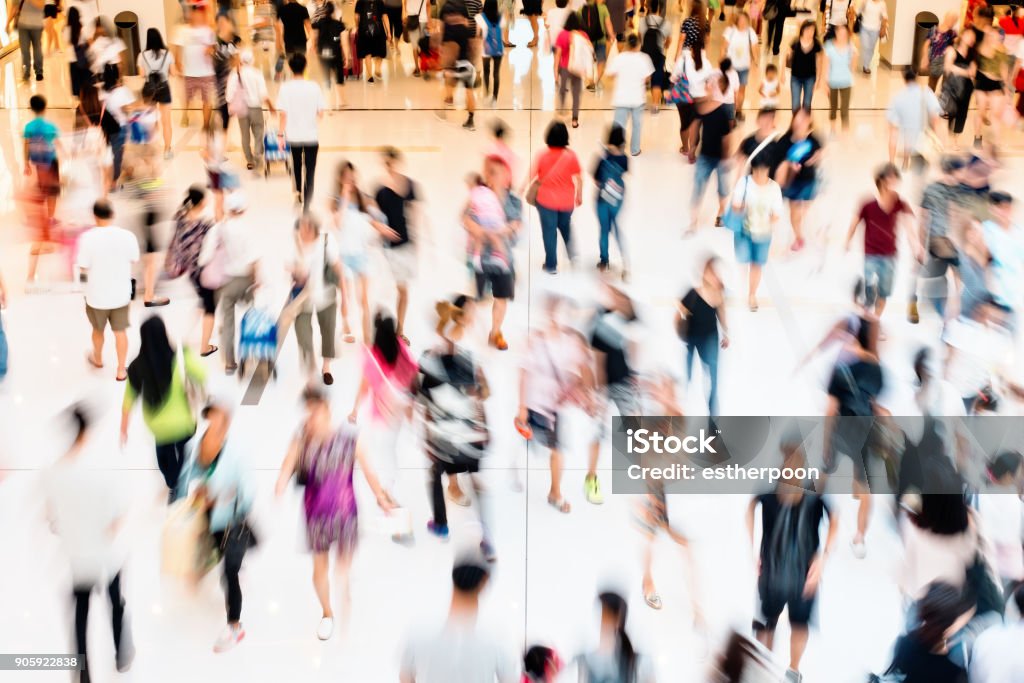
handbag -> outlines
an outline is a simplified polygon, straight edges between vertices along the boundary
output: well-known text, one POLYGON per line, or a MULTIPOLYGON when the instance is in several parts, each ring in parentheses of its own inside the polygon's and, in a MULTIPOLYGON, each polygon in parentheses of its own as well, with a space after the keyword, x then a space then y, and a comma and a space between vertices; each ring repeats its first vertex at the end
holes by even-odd
POLYGON ((426 0, 422 0, 419 9, 415 15, 409 15, 405 17, 403 37, 404 41, 408 43, 411 39, 410 34, 420 29, 420 16, 426 0))
POLYGON ((336 269, 328 262, 327 242, 328 236, 325 232, 323 239, 323 248, 324 262, 323 279, 325 286, 332 286, 336 287, 340 285, 340 281, 336 269))
POLYGON ((854 20, 853 25, 852 31, 854 34, 858 34, 861 32, 862 22, 862 15, 859 13, 857 13, 854 20))
POLYGON ((540 186, 547 177, 553 173, 555 169, 561 164, 568 152, 568 150, 563 149, 562 155, 559 158, 543 177, 538 176, 533 179, 524 194, 524 198, 527 203, 532 206, 537 206, 537 196, 540 186))
POLYGON ((669 104, 692 104, 693 98, 690 92, 688 77, 683 73, 675 82, 665 97, 665 101, 669 104))
POLYGON ((206 403, 206 393, 204 387, 193 380, 188 371, 183 348, 179 348, 177 355, 177 361, 180 365, 186 399, 194 422, 198 422, 198 418, 206 403))
POLYGON ((744 177, 744 186, 741 205, 742 210, 736 210, 732 201, 729 202, 729 205, 722 217, 722 222, 724 227, 733 232, 739 234, 744 231, 746 223, 746 198, 751 176, 748 175, 744 177))
POLYGON ((228 105, 228 114, 237 118, 243 118, 248 116, 249 107, 247 95, 239 67, 235 72, 238 79, 238 87, 234 93, 228 105))
POLYGON ((165 574, 182 579, 195 579, 212 565, 214 550, 210 535, 207 515, 197 507, 191 497, 172 503, 162 529, 161 539, 162 557, 162 569, 165 574))
POLYGON ((766 5, 762 13, 764 19, 770 22, 775 20, 779 16, 780 10, 777 3, 770 0, 767 1, 771 3, 766 5))

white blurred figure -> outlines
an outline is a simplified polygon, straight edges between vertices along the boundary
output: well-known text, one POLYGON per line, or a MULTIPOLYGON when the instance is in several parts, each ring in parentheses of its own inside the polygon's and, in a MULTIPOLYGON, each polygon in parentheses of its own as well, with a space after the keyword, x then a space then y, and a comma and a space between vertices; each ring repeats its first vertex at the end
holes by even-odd
POLYGON ((452 572, 452 596, 448 616, 441 629, 430 635, 413 638, 406 647, 402 657, 400 679, 401 683, 451 683, 455 681, 484 681, 502 683, 518 683, 521 675, 521 665, 511 643, 478 625, 480 597, 491 577, 485 561, 475 559, 457 560, 452 572))
POLYGON ((655 683, 655 676, 651 660, 638 654, 634 649, 625 628, 628 612, 628 605, 623 597, 613 592, 601 592, 598 597, 601 609, 598 641, 594 648, 578 656, 576 661, 580 683, 655 683))
POLYGON ((972 652, 969 674, 970 683, 1013 683, 1024 680, 1024 648, 1020 648, 1024 640, 1024 591, 1024 584, 1018 586, 1011 599, 1012 607, 1016 612, 1015 618, 1011 620, 1008 608, 1006 623, 989 629, 982 633, 975 642, 972 652))
POLYGON ((73 441, 67 453, 42 475, 50 527, 59 538, 70 564, 72 582, 76 651, 86 660, 78 681, 84 683, 90 682, 86 644, 88 616, 92 591, 105 586, 111 602, 112 629, 118 672, 130 669, 135 653, 121 590, 121 571, 127 552, 121 531, 128 506, 127 496, 95 453, 90 438, 91 417, 83 406, 74 406, 67 414, 73 434, 73 441))

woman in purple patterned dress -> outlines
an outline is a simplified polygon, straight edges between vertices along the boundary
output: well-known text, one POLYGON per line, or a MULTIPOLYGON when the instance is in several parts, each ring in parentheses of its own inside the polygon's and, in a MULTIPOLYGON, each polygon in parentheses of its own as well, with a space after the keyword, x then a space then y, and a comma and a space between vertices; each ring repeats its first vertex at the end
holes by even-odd
POLYGON ((346 605, 350 604, 348 577, 358 535, 357 504, 353 480, 354 467, 358 463, 381 508, 388 512, 392 505, 379 483, 370 463, 357 448, 357 429, 346 421, 337 423, 332 419, 328 397, 321 389, 310 387, 303 394, 306 416, 302 429, 293 441, 281 468, 275 492, 281 497, 294 473, 305 484, 304 505, 308 543, 313 555, 313 584, 324 613, 316 633, 321 640, 330 639, 334 629, 334 617, 330 597, 329 565, 331 547, 337 548, 336 570, 343 581, 342 594, 346 605))

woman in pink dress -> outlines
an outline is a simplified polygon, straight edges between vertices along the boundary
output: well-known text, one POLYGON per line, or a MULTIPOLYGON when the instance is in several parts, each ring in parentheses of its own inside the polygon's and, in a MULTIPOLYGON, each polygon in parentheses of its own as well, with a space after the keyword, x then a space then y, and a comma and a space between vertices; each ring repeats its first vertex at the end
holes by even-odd
MULTIPOLYGON (((374 319, 373 344, 365 349, 361 382, 349 420, 353 425, 357 420, 365 398, 370 398, 368 423, 369 440, 375 461, 380 464, 382 487, 391 504, 398 505, 393 494, 397 472, 397 441, 403 425, 411 417, 414 382, 418 372, 418 364, 398 335, 396 321, 392 316, 378 312, 374 319)), ((407 542, 411 536, 411 522, 406 514, 396 517, 393 538, 396 542, 407 542)))
POLYGON ((303 394, 306 416, 304 424, 292 443, 280 471, 275 490, 278 497, 283 494, 293 473, 304 488, 304 506, 308 543, 313 555, 313 584, 324 613, 316 633, 320 640, 330 639, 334 629, 334 615, 330 599, 329 554, 332 547, 336 547, 337 555, 336 569, 343 581, 342 592, 346 608, 350 605, 349 574, 358 534, 357 505, 353 481, 354 466, 358 463, 381 508, 388 512, 392 507, 388 497, 380 486, 371 464, 357 447, 357 429, 349 423, 337 424, 332 420, 328 396, 320 388, 308 387, 303 394))

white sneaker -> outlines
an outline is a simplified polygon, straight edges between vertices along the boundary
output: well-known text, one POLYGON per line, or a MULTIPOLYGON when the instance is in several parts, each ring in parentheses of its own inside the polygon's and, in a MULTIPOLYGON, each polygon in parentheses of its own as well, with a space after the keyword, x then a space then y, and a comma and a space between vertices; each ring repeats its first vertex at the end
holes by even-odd
POLYGON ((856 539, 851 542, 851 549, 853 554, 855 558, 860 559, 864 559, 866 556, 866 546, 864 540, 857 541, 856 539))
POLYGON ((236 626, 227 625, 216 641, 213 648, 215 653, 223 653, 235 647, 246 635, 243 627, 240 624, 236 626))
POLYGON ((320 622, 317 629, 317 636, 320 640, 325 641, 331 638, 334 628, 334 620, 330 617, 323 617, 320 622))

